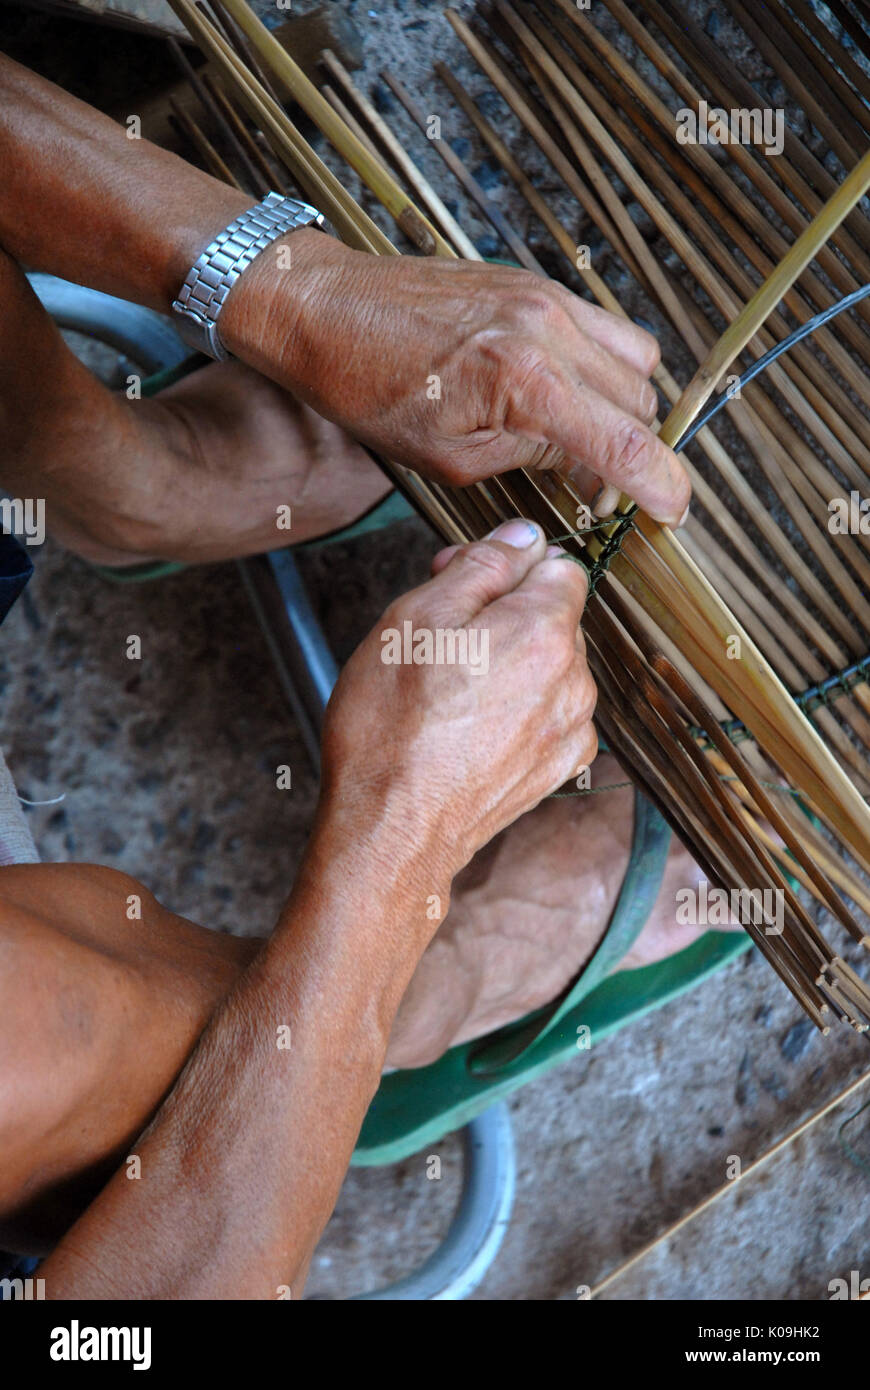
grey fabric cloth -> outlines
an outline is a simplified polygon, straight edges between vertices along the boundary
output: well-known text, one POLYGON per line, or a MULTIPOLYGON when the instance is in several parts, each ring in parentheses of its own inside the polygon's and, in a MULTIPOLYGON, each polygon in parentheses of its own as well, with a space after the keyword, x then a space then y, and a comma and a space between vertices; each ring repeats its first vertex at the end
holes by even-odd
POLYGON ((17 794, 16 787, 0 750, 0 866, 22 863, 36 863, 39 858, 17 794))

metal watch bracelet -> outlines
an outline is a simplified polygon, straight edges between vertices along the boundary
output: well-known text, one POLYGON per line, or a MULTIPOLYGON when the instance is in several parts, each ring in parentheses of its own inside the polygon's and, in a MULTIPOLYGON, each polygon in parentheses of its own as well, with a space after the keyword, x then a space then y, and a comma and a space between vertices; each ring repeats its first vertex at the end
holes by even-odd
POLYGON ((264 249, 285 233, 307 225, 323 226, 324 217, 317 209, 301 201, 271 192, 262 201, 233 220, 203 251, 190 269, 172 307, 172 317, 179 334, 187 345, 219 361, 229 360, 231 356, 222 343, 218 329, 219 315, 228 294, 243 272, 264 249))

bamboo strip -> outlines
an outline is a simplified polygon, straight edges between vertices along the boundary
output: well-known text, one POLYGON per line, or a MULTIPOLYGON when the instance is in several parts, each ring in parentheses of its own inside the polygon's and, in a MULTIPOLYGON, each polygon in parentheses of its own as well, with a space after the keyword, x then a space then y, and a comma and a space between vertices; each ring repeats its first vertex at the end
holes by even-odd
POLYGON ((349 74, 331 50, 324 50, 321 60, 348 97, 354 102, 376 137, 380 140, 390 159, 432 217, 439 225, 459 255, 467 259, 476 260, 482 259, 474 244, 458 223, 370 101, 354 84, 349 74))
POLYGON ((209 172, 222 181, 237 189, 241 189, 241 185, 226 163, 205 135, 200 126, 174 98, 170 96, 169 103, 172 113, 169 120, 181 134, 185 137, 203 159, 209 172))
MULTIPOLYGON (((465 191, 474 201, 495 228, 508 249, 525 268, 543 277, 547 274, 538 261, 512 229, 504 216, 469 172, 462 161, 445 141, 440 140, 433 143, 439 155, 465 191)), ((384 69, 380 75, 420 129, 425 133, 427 125, 425 114, 396 77, 384 69)))
POLYGON ((334 88, 325 82, 321 88, 322 93, 336 112, 353 132, 359 141, 367 148, 373 159, 379 160, 381 156, 379 152, 368 135, 334 88))
MULTIPOLYGON (((750 84, 742 81, 697 26, 684 13, 681 23, 676 23, 656 0, 641 0, 645 10, 688 64, 717 95, 717 101, 729 108, 756 104, 757 97, 750 84), (731 90, 731 82, 736 83, 737 95, 731 90)), ((760 192, 776 215, 797 235, 807 224, 801 208, 813 216, 821 209, 822 200, 801 177, 789 169, 788 183, 799 204, 795 205, 746 146, 734 144, 728 146, 729 156, 760 192)), ((624 0, 603 0, 608 9, 687 105, 697 107, 703 95, 656 42, 645 25, 629 10, 624 0)), ((840 249, 864 281, 870 277, 870 262, 853 236, 841 227, 831 240, 831 246, 819 250, 818 264, 843 293, 858 289, 859 283, 835 253, 833 247, 840 249)), ((786 156, 796 155, 803 148, 786 127, 786 156)), ((836 186, 832 178, 819 166, 826 190, 830 193, 836 186)), ((846 225, 854 224, 861 234, 865 219, 853 213, 846 225)), ((870 316, 870 307, 858 311, 865 320, 870 316)), ((780 164, 784 173, 788 162, 781 157, 780 164)))
MULTIPOLYGON (((736 265, 733 248, 737 246, 764 276, 776 266, 762 245, 778 260, 786 253, 787 243, 771 222, 727 175, 705 145, 690 143, 677 149, 672 136, 673 116, 663 102, 612 44, 566 0, 548 0, 547 13, 553 3, 560 7, 552 16, 559 31, 609 94, 623 106, 630 131, 639 130, 713 217, 713 224, 731 238, 730 260, 736 265), (562 16, 563 11, 576 21, 572 27, 562 16), (733 217, 726 199, 740 215, 733 217), (629 107, 626 89, 635 100, 629 107), (658 124, 646 120, 645 110, 658 124)), ((870 464, 870 449, 855 431, 868 433, 868 421, 826 372, 821 374, 820 385, 837 412, 825 420, 867 469, 870 464)), ((813 337, 860 399, 864 394, 864 376, 831 331, 822 328, 813 337)), ((819 308, 831 307, 835 298, 809 269, 799 281, 811 293, 815 308, 793 289, 783 301, 803 323, 819 308)), ((848 452, 837 453, 837 462, 857 488, 864 486, 864 478, 853 468, 848 452)), ((819 391, 810 376, 802 375, 800 387, 820 413, 819 391)), ((795 361, 803 362, 808 372, 816 370, 817 360, 800 344, 791 351, 795 361)), ((767 324, 777 338, 791 331, 779 315, 773 314, 767 324)), ((746 296, 746 277, 742 276, 735 286, 746 296)), ((632 142, 634 153, 643 148, 635 137, 632 142)), ((863 336, 856 326, 858 344, 863 336)))
POLYGON ((833 94, 841 106, 847 106, 853 119, 862 130, 865 141, 870 134, 870 85, 868 78, 842 46, 838 46, 835 59, 832 53, 833 39, 831 32, 819 19, 805 0, 791 0, 792 7, 801 24, 796 22, 782 4, 779 0, 775 13, 778 22, 785 27, 813 66, 817 75, 816 95, 833 94))
POLYGON ((655 1249, 664 1244, 687 1225, 709 1209, 728 1193, 740 1189, 748 1177, 755 1174, 768 1162, 804 1134, 821 1119, 856 1093, 870 1078, 869 1070, 851 1082, 775 1143, 744 1169, 739 1182, 728 1181, 721 1187, 716 1189, 663 1231, 612 1270, 591 1289, 590 1298, 597 1297, 655 1249))
POLYGON ((765 60, 778 74, 789 90, 798 95, 807 114, 847 170, 866 147, 866 137, 844 111, 837 111, 836 88, 828 88, 824 105, 818 99, 818 91, 812 66, 802 60, 801 52, 785 29, 775 7, 768 12, 770 28, 760 26, 741 0, 730 0, 732 12, 765 60), (803 69, 799 85, 795 77, 796 66, 803 69))
POLYGON ((264 194, 269 191, 268 185, 264 186, 260 171, 252 162, 244 144, 239 138, 235 129, 198 74, 192 67, 177 40, 169 38, 168 45, 179 68, 184 73, 202 105, 221 132, 227 144, 233 151, 247 175, 249 189, 264 194))
POLYGON ((398 225, 420 249, 427 251, 432 240, 439 255, 451 255, 449 246, 440 233, 420 211, 380 162, 374 160, 369 152, 349 129, 274 36, 256 16, 244 0, 222 0, 223 4, 267 64, 324 134, 391 214, 398 225))
POLYGON ((204 85, 222 112, 226 120, 233 130, 239 143, 245 150, 251 163, 258 171, 260 176, 259 181, 255 186, 263 195, 274 188, 275 175, 265 158, 223 90, 207 73, 203 77, 204 85))

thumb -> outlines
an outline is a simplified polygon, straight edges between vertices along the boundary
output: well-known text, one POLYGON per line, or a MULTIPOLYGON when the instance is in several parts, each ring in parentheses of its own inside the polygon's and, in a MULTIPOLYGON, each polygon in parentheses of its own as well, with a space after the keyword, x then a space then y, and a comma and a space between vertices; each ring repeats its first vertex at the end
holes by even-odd
POLYGON ((546 553, 547 543, 541 528, 532 522, 521 518, 515 518, 502 524, 482 540, 458 547, 450 547, 436 556, 432 566, 434 577, 415 591, 429 618, 439 615, 455 624, 465 624, 474 618, 492 602, 515 589, 546 553))

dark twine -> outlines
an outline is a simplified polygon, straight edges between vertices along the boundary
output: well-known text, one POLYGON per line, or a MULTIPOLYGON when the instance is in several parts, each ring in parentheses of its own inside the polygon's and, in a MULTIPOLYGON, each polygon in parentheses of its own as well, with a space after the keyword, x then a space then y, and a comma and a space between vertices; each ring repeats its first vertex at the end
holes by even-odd
POLYGON ((845 1156, 856 1166, 866 1172, 870 1173, 870 1161, 855 1150, 844 1137, 844 1131, 855 1120, 870 1106, 870 1099, 841 1124, 838 1130, 838 1141, 845 1156))
POLYGON ((627 511, 610 517, 597 520, 588 527, 553 538, 551 543, 558 544, 568 540, 580 540, 593 533, 608 527, 614 527, 611 535, 606 538, 600 554, 595 560, 585 551, 578 555, 566 553, 564 557, 582 566, 587 573, 589 594, 593 594, 615 558, 619 553, 626 536, 635 526, 638 509, 636 504, 631 504, 627 511))

